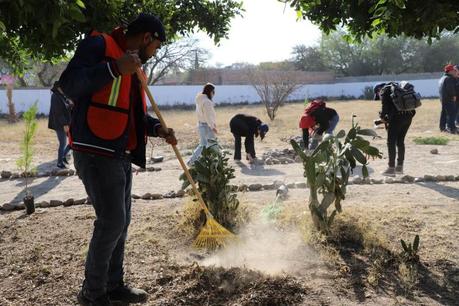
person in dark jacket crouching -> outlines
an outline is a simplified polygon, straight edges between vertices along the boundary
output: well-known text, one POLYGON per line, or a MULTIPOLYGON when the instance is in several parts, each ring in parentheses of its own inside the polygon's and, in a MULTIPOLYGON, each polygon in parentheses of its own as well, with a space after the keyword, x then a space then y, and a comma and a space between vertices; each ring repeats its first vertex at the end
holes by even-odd
POLYGON ((268 125, 264 123, 259 119, 253 116, 242 114, 236 114, 230 121, 230 128, 233 135, 235 139, 235 143, 234 160, 239 161, 241 160, 241 138, 245 136, 245 143, 246 159, 251 163, 256 162, 256 155, 254 142, 254 138, 259 136, 262 141, 269 129, 268 125))
POLYGON ((145 302, 147 298, 146 291, 129 287, 124 283, 123 263, 125 243, 131 218, 132 163, 144 169, 146 162, 145 153, 147 136, 162 137, 171 145, 177 143, 172 129, 166 129, 161 126, 158 120, 148 115, 145 94, 136 73, 143 63, 156 54, 157 50, 166 39, 164 26, 156 16, 148 14, 141 14, 128 25, 126 30, 118 27, 110 34, 93 32, 80 43, 74 56, 59 80, 64 93, 75 102, 70 129, 70 143, 74 153, 74 164, 88 194, 96 214, 93 233, 86 258, 85 277, 82 288, 78 295, 78 302, 83 305, 106 305, 145 302))
POLYGON ((316 109, 309 114, 304 114, 301 116, 299 125, 302 130, 302 136, 305 149, 315 150, 322 138, 324 133, 332 134, 337 125, 339 121, 339 116, 335 109, 324 106, 316 109), (310 146, 309 144, 310 132, 312 137, 310 146))
MULTIPOLYGON (((389 159, 388 164, 388 168, 381 174, 393 177, 397 174, 403 174, 403 167, 405 156, 405 146, 404 141, 407 133, 412 122, 412 119, 416 113, 415 110, 407 111, 397 111, 391 97, 392 90, 390 84, 380 83, 374 87, 375 100, 382 100, 382 109, 380 113, 380 119, 385 124, 387 133, 387 143, 389 159), (395 165, 396 156, 397 154, 397 165, 395 165)), ((404 82, 400 82, 400 87, 404 87, 404 82)))
POLYGON ((73 102, 64 95, 61 88, 59 87, 59 83, 56 81, 51 89, 52 92, 48 122, 48 128, 55 131, 59 142, 57 164, 57 168, 65 168, 68 163, 66 156, 70 150, 70 146, 67 143, 67 133, 69 132, 69 128, 71 120, 71 109, 73 106, 73 102))

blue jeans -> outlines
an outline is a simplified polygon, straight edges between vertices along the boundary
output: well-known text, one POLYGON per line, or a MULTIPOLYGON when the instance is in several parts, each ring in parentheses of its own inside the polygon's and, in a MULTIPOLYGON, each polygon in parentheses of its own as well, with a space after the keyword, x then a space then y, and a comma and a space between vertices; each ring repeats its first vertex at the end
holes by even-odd
POLYGON ((204 147, 208 147, 209 145, 209 140, 216 140, 215 134, 212 130, 206 123, 201 123, 200 121, 198 128, 200 138, 200 142, 198 146, 197 146, 188 162, 187 161, 188 165, 192 165, 200 156, 204 147))
POLYGON ((95 210, 96 217, 94 228, 87 255, 85 267, 85 280, 83 284, 84 295, 89 298, 94 299, 117 287, 123 283, 123 267, 125 243, 131 218, 131 200, 132 172, 130 159, 123 159, 111 158, 75 151, 74 156, 75 167, 95 210))
POLYGON ((67 143, 67 137, 66 133, 63 128, 59 130, 56 130, 56 132, 59 143, 58 153, 57 164, 62 164, 64 158, 70 150, 70 146, 67 143))
POLYGON ((445 131, 446 127, 452 131, 456 131, 455 123, 457 112, 456 102, 442 102, 442 108, 440 118, 440 122, 439 127, 441 131, 445 131))
MULTIPOLYGON (((339 121, 339 117, 337 114, 331 118, 329 122, 329 126, 327 130, 326 131, 327 134, 333 134, 333 132, 335 129, 339 121)), ((315 137, 313 137, 311 141, 311 144, 309 148, 311 150, 315 150, 319 142, 319 138, 315 137)))

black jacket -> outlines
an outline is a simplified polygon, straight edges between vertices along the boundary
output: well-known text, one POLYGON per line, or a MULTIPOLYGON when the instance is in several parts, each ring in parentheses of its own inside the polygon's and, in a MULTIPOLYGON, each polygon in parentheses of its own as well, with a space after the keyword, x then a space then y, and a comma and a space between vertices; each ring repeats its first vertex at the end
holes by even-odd
MULTIPOLYGON (((72 149, 113 157, 125 157, 129 130, 127 128, 123 135, 117 139, 110 141, 103 140, 95 136, 91 131, 87 123, 86 116, 91 100, 92 94, 98 91, 113 80, 107 66, 105 55, 105 42, 102 36, 89 36, 81 42, 76 51, 74 56, 63 73, 59 82, 65 94, 74 101, 75 105, 72 114, 72 121, 70 127, 70 132, 72 139, 72 149), (96 148, 99 147, 107 148, 108 145, 114 152, 106 155, 103 151, 91 150, 92 147, 96 148), (77 146, 74 142, 85 144, 86 146, 77 146)), ((131 152, 132 162, 137 165, 144 168, 146 164, 146 136, 157 136, 156 131, 160 125, 159 120, 144 113, 141 98, 139 92, 140 83, 134 74, 132 79, 130 100, 135 119, 135 126, 137 138, 137 148, 131 152)))
POLYGON ((315 122, 319 125, 319 127, 316 132, 320 135, 321 135, 328 129, 330 125, 330 121, 333 117, 337 116, 337 111, 331 108, 325 107, 323 108, 319 108, 314 111, 311 115, 315 118, 315 122))
POLYGON ((49 110, 48 127, 49 129, 58 130, 62 130, 65 125, 69 126, 71 121, 70 106, 66 102, 65 97, 58 93, 53 92, 51 96, 50 111, 49 110))
POLYGON ((442 77, 439 82, 439 89, 440 99, 442 103, 450 102, 454 102, 454 97, 459 94, 457 93, 456 92, 456 79, 452 76, 446 73, 442 76, 442 77))
POLYGON ((253 116, 242 114, 236 114, 230 121, 230 125, 231 133, 237 136, 247 137, 252 135, 258 136, 258 130, 261 124, 261 120, 253 116))

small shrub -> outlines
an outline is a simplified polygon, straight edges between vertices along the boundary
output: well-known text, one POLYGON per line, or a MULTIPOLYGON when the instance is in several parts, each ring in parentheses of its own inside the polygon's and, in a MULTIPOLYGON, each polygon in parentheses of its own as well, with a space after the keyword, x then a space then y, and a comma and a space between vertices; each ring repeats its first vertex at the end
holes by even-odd
POLYGON ((416 143, 414 144, 423 145, 447 145, 449 141, 449 139, 445 137, 418 137, 413 140, 416 143))
POLYGON ((30 196, 28 186, 28 182, 29 178, 35 170, 32 166, 33 150, 32 146, 35 133, 37 125, 36 114, 38 110, 37 103, 34 103, 25 113, 24 111, 23 117, 25 124, 25 129, 22 140, 21 145, 21 154, 20 158, 16 162, 18 167, 20 171, 24 172, 25 182, 25 188, 26 196, 30 196))
MULTIPOLYGON (((231 191, 230 180, 234 178, 234 169, 228 165, 228 159, 226 155, 216 143, 215 145, 203 149, 201 156, 193 165, 189 170, 192 177, 197 182, 198 188, 209 210, 214 217, 220 224, 228 229, 232 230, 236 229, 243 213, 239 210, 239 201, 236 193, 231 191)), ((184 189, 190 184, 183 173, 179 178, 183 181, 182 188, 184 189)))

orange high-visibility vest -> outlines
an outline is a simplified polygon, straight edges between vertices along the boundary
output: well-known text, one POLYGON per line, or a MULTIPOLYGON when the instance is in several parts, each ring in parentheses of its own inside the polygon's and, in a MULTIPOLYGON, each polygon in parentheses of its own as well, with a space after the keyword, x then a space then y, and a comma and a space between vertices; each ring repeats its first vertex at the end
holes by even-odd
MULTIPOLYGON (((105 140, 114 140, 124 135, 128 126, 130 106, 131 75, 121 75, 92 95, 92 102, 88 108, 87 117, 87 122, 88 126, 95 136, 105 140)), ((123 56, 125 52, 120 47, 114 39, 110 35, 93 31, 90 35, 102 35, 105 41, 105 55, 107 59, 116 60, 123 56)), ((141 94, 144 112, 146 112, 145 93, 140 87, 141 94)))

